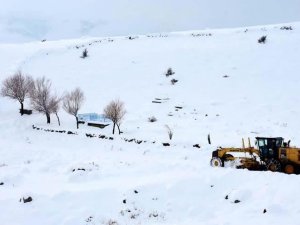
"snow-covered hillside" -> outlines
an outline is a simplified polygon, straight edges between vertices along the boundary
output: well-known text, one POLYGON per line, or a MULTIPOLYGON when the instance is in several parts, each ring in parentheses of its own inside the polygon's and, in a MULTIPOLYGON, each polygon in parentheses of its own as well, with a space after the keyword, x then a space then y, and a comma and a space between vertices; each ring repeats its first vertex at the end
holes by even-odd
MULTIPOLYGON (((211 153, 218 146, 241 146, 241 138, 250 137, 253 141, 255 136, 281 136, 292 140, 292 145, 300 146, 299 93, 300 23, 284 24, 294 30, 281 30, 282 25, 275 25, 234 29, 195 31, 124 37, 98 38, 19 44, 0 44, 0 81, 18 69, 35 77, 45 76, 50 79, 57 93, 61 94, 78 86, 85 92, 86 101, 80 113, 91 112, 101 113, 110 100, 118 98, 124 101, 127 113, 121 128, 124 134, 112 136, 110 126, 104 129, 91 128, 83 125, 77 131, 74 119, 61 110, 62 124, 59 128, 53 115, 51 125, 46 125, 46 119, 44 115, 18 116, 18 103, 0 97, 0 157, 0 217, 1 224, 9 225, 18 224, 52 224, 81 225, 120 224, 204 224, 208 225, 261 224, 298 224, 299 212, 297 191, 299 183, 299 176, 267 172, 253 172, 228 168, 211 168, 209 164, 211 153), (32 129, 33 124, 40 128, 73 131, 76 135, 32 129), (102 134, 115 139, 87 138, 85 134, 102 134), (165 124, 174 131, 174 138, 169 141, 165 124), (267 34, 267 44, 258 44, 257 39, 267 34), (165 72, 170 66, 175 72, 174 76, 166 77, 165 72), (79 58, 86 47, 90 56, 84 59, 79 58), (18 200, 32 196, 33 201, 25 204, 18 200), (140 144, 123 140, 134 139, 146 141, 140 144), (150 116, 156 116, 157 122, 147 122, 150 116), (207 144, 207 134, 211 135, 212 145, 207 144), (159 104, 151 102, 158 98, 164 100, 159 104), (171 85, 170 79, 178 79, 176 85, 171 85), (169 142, 172 146, 164 147, 163 142, 169 142), (199 144, 201 148, 194 148, 193 144, 199 144)), ((27 101, 25 108, 31 108, 27 101)))
POLYGON ((44 39, 55 40, 85 36, 111 36, 122 35, 143 34, 151 32, 160 32, 197 29, 237 27, 300 21, 300 0, 253 0, 249 1, 237 0, 187 0, 183 1, 175 0, 112 0, 108 1, 100 0, 45 0, 41 1, 33 0, 2 0, 0 7, 0 42, 10 43, 15 42, 38 41, 44 39))

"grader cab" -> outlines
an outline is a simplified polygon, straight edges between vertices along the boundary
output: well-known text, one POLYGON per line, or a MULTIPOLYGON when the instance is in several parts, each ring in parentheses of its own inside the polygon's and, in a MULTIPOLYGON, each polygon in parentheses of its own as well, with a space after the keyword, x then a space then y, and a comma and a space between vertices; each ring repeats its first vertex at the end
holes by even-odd
POLYGON ((288 174, 296 173, 300 173, 300 148, 290 147, 290 141, 284 143, 284 139, 281 137, 270 138, 266 137, 256 137, 256 148, 251 147, 249 138, 248 148, 244 146, 244 140, 242 148, 220 148, 212 152, 211 166, 216 167, 223 167, 227 165, 232 165, 237 168, 246 168, 250 170, 268 170, 273 171, 284 172, 288 174))

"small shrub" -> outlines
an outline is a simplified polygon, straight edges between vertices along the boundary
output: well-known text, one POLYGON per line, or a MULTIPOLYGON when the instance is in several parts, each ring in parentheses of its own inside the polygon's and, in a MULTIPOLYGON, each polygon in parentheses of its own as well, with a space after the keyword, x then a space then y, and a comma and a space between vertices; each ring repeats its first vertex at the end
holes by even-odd
POLYGON ((265 209, 264 208, 263 213, 266 213, 268 211, 265 209))
POLYGON ((283 26, 279 29, 284 30, 292 30, 294 29, 290 26, 283 26))
POLYGON ((88 53, 87 49, 84 49, 84 51, 82 53, 81 59, 82 57, 83 59, 87 57, 88 57, 88 53))
POLYGON ((175 85, 178 81, 179 80, 173 79, 171 81, 172 86, 173 85, 175 85))
POLYGON ((24 198, 24 196, 21 200, 20 198, 20 202, 23 201, 23 203, 27 203, 33 201, 32 197, 28 196, 30 197, 24 198))
POLYGON ((107 225, 118 225, 118 222, 114 220, 112 220, 110 219, 107 223, 107 225))
POLYGON ((156 122, 157 121, 156 117, 153 116, 148 118, 148 122, 156 122))
POLYGON ((172 132, 171 128, 167 125, 164 126, 166 127, 169 139, 172 140, 173 134, 173 130, 172 132))
POLYGON ((168 77, 176 73, 171 69, 173 68, 168 68, 168 69, 165 75, 167 76, 165 77, 168 77))
POLYGON ((258 39, 258 43, 263 44, 265 44, 267 39, 267 36, 263 36, 258 39))

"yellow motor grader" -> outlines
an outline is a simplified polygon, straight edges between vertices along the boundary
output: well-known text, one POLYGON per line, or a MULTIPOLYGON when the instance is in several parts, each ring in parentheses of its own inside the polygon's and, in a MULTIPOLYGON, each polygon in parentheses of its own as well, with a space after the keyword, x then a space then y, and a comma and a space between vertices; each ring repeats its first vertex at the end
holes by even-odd
POLYGON ((211 166, 216 167, 223 167, 227 164, 235 166, 237 168, 246 168, 250 170, 269 170, 275 172, 284 172, 288 174, 299 173, 300 171, 300 148, 290 147, 290 141, 284 143, 284 139, 281 137, 270 138, 266 137, 256 137, 256 144, 257 148, 251 147, 250 140, 248 138, 248 147, 245 147, 243 139, 243 148, 219 148, 212 152, 211 166))

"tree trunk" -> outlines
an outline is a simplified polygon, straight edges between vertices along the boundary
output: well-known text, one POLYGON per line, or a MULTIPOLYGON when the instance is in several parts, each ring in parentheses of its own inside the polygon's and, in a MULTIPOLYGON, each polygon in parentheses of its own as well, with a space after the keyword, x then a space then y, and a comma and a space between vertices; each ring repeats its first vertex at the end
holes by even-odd
POLYGON ((115 131, 115 126, 116 124, 114 122, 113 127, 113 135, 115 131))
POLYGON ((50 124, 50 115, 47 111, 46 115, 47 119, 47 124, 50 124))
POLYGON ((79 123, 78 118, 79 117, 75 116, 76 117, 76 121, 77 129, 79 129, 79 123))
POLYGON ((55 114, 57 118, 59 126, 60 126, 60 119, 57 112, 55 114))
POLYGON ((23 102, 20 102, 21 106, 20 113, 22 117, 24 113, 24 106, 23 102))
POLYGON ((121 133, 120 128, 120 124, 116 124, 119 132, 119 136, 121 133))

